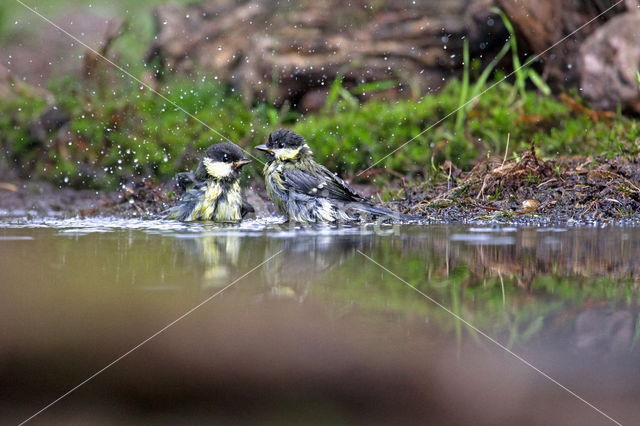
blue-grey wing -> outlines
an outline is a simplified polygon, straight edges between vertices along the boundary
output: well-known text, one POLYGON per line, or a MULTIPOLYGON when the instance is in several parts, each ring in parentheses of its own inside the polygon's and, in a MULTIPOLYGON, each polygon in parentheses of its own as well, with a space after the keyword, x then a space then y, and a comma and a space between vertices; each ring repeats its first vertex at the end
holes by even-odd
POLYGON ((174 219, 182 221, 186 220, 191 214, 198 203, 203 191, 199 188, 195 188, 188 191, 175 206, 172 207, 167 210, 167 219, 174 219))
POLYGON ((297 192, 312 197, 320 197, 345 202, 361 202, 365 201, 362 197, 353 190, 348 184, 321 165, 313 173, 300 169, 285 169, 282 174, 284 181, 297 192))

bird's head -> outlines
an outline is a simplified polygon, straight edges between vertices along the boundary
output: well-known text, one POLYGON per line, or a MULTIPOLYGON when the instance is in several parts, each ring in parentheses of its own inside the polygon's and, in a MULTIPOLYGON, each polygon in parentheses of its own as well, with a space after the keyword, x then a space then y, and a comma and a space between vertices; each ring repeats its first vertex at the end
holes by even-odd
POLYGON ((298 161, 307 156, 313 155, 305 140, 302 136, 288 129, 279 129, 270 134, 266 144, 256 146, 256 149, 269 153, 270 159, 275 159, 281 161, 298 161))
POLYGON ((250 163, 250 159, 244 158, 242 150, 234 143, 224 143, 214 144, 207 149, 203 161, 204 166, 209 177, 216 180, 230 180, 237 179, 241 168, 246 164, 250 163))

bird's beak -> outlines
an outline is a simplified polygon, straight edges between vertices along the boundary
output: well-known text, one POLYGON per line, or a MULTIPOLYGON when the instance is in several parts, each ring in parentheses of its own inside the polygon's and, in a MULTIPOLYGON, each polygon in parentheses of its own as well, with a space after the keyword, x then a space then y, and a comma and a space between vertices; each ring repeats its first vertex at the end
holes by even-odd
POLYGON ((264 144, 254 147, 257 149, 266 152, 270 154, 273 154, 274 152, 273 150, 267 147, 268 146, 264 144))
POLYGON ((251 162, 251 160, 246 158, 244 158, 240 160, 233 163, 232 166, 233 170, 238 169, 251 162))

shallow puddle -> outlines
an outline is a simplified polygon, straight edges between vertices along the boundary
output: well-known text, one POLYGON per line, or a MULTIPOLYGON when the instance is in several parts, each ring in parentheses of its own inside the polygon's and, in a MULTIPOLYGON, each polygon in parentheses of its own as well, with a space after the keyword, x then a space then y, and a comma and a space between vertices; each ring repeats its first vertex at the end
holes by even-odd
MULTIPOLYGON (((139 410, 139 399, 149 397, 130 383, 148 375, 133 372, 127 362, 144 371, 147 359, 151 376, 196 365, 205 358, 238 366, 235 374, 272 391, 263 375, 266 368, 292 380, 293 391, 303 378, 313 385, 316 374, 346 362, 383 369, 384 362, 409 372, 427 368, 415 358, 433 359, 462 377, 443 380, 457 393, 466 374, 478 374, 474 361, 489 366, 468 387, 485 393, 486 380, 501 389, 507 399, 537 395, 539 405, 554 400, 576 421, 608 420, 508 353, 505 348, 522 356, 611 415, 627 421, 640 413, 632 401, 640 394, 637 365, 640 339, 638 289, 640 281, 640 228, 608 227, 575 228, 571 227, 528 228, 437 225, 291 228, 274 218, 225 227, 158 221, 108 219, 48 219, 26 220, 5 218, 0 226, 1 307, 5 380, 9 380, 12 397, 5 400, 7 421, 21 421, 117 357, 168 325, 152 342, 87 387, 97 393, 122 394, 139 410), (176 366, 172 348, 163 362, 172 338, 182 341, 176 366), (192 329, 205 341, 201 346, 188 339, 192 329), (119 377, 117 386, 108 381, 109 373, 119 377)), ((322 418, 332 420, 353 412, 321 393, 322 418)), ((64 407, 95 407, 81 399, 82 388, 56 409, 42 414, 41 421, 54 420, 64 407)), ((510 402, 494 406, 496 417, 483 417, 488 421, 501 421, 510 402)), ((351 373, 325 373, 338 383, 351 373)), ((275 398, 278 404, 299 406, 300 401, 275 398)), ((79 420, 101 418, 91 408, 79 420)), ((317 404, 312 391, 303 404, 317 404)), ((223 371, 212 378, 233 381, 223 371)), ((276 421, 300 418, 294 409, 291 418, 274 417, 276 421)), ((541 420, 548 415, 532 406, 541 420)), ((170 387, 159 393, 172 394, 170 387)))

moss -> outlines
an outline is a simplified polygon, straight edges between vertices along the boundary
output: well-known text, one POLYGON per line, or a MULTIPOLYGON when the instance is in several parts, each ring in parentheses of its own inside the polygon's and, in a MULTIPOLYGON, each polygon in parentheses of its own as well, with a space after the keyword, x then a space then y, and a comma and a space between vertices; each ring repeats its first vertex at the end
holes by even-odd
POLYGON ((38 161, 35 150, 36 142, 31 135, 28 129, 28 124, 38 117, 40 113, 46 106, 46 102, 37 92, 23 91, 18 92, 13 95, 0 99, 0 145, 5 153, 4 158, 13 160, 14 166, 19 169, 30 163, 38 161))
MULTIPOLYGON (((191 165, 188 153, 195 152, 224 139, 209 128, 214 129, 234 141, 240 141, 252 134, 265 134, 253 125, 256 117, 245 108, 240 98, 217 83, 201 81, 195 90, 192 82, 182 79, 177 79, 160 89, 163 96, 190 112, 195 118, 191 117, 162 98, 145 89, 134 86, 124 86, 111 91, 102 91, 66 80, 51 88, 57 102, 57 106, 68 114, 70 121, 56 137, 59 142, 46 147, 47 153, 35 168, 39 175, 49 180, 72 183, 78 186, 112 187, 122 182, 144 177, 163 179, 169 179, 175 172, 191 165)), ((31 114, 18 124, 17 128, 26 128, 27 123, 35 117, 31 114)), ((22 150, 13 150, 13 155, 19 158, 26 153, 22 150)))
POLYGON ((458 108, 460 83, 454 80, 439 94, 425 97, 418 101, 404 100, 391 104, 371 102, 354 109, 346 103, 340 104, 331 115, 313 115, 296 124, 295 129, 313 141, 315 151, 331 166, 343 172, 354 172, 365 169, 394 150, 399 150, 379 163, 376 167, 387 167, 400 173, 428 175, 432 156, 436 165, 447 159, 467 169, 481 156, 504 153, 509 135, 511 152, 526 149, 533 140, 543 155, 570 154, 638 155, 638 146, 633 143, 640 135, 637 122, 620 115, 609 121, 594 122, 588 116, 576 113, 558 99, 541 95, 535 91, 526 91, 524 97, 517 96, 512 102, 515 87, 505 81, 480 96, 469 113, 462 133, 455 131, 454 118, 446 116, 458 108), (430 129, 403 147, 399 148, 425 129, 430 129))
MULTIPOLYGON (((461 83, 454 80, 441 93, 416 100, 405 99, 391 103, 376 101, 360 104, 345 95, 319 113, 302 116, 264 104, 247 108, 240 96, 231 89, 207 78, 190 79, 175 76, 158 89, 163 95, 194 115, 194 119, 150 91, 121 81, 110 88, 96 87, 70 79, 51 86, 57 106, 70 117, 69 125, 49 141, 35 143, 27 130, 29 123, 45 110, 46 104, 26 95, 10 101, 0 99, 0 129, 5 149, 18 165, 30 165, 29 171, 49 180, 87 187, 112 187, 120 183, 145 177, 167 180, 176 172, 193 166, 195 152, 223 139, 200 121, 248 149, 263 141, 269 131, 283 124, 306 136, 320 161, 341 173, 354 174, 374 164, 376 168, 387 168, 413 179, 432 177, 436 171, 434 166, 448 160, 468 170, 478 158, 491 154, 504 154, 509 139, 509 153, 525 149, 534 141, 541 155, 574 154, 637 155, 640 130, 637 122, 621 115, 600 120, 576 111, 558 99, 532 91, 521 92, 508 82, 501 82, 481 96, 468 107, 462 129, 456 130, 454 111, 459 107, 461 83)), ((382 173, 379 182, 391 179, 393 175, 382 173)))

